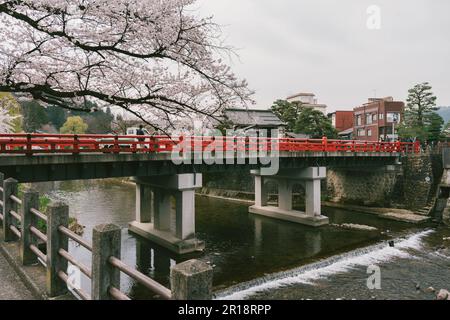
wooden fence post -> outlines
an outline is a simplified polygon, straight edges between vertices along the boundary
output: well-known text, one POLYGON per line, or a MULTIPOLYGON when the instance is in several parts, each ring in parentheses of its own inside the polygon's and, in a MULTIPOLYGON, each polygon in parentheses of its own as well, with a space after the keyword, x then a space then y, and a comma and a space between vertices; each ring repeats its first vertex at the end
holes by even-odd
POLYGON ((30 250, 30 245, 37 245, 37 239, 31 234, 30 229, 31 227, 36 225, 36 218, 34 214, 30 211, 33 208, 39 211, 39 194, 37 191, 29 189, 24 192, 22 206, 21 214, 22 224, 22 235, 20 249, 20 254, 21 260, 23 265, 28 265, 32 264, 37 263, 37 256, 30 250))
POLYGON ((3 229, 4 241, 7 242, 16 240, 17 236, 12 232, 10 227, 13 223, 12 222, 12 217, 10 213, 11 209, 17 212, 17 204, 11 199, 11 195, 17 196, 18 190, 18 182, 14 179, 10 178, 5 180, 3 184, 3 229))
POLYGON ((212 300, 212 283, 213 271, 210 265, 198 260, 190 260, 176 265, 171 270, 170 279, 171 283, 172 299, 179 300, 212 300))
POLYGON ((68 237, 59 231, 59 226, 68 227, 69 219, 69 209, 66 204, 58 202, 50 204, 47 209, 47 262, 46 260, 47 268, 47 292, 50 297, 53 297, 65 294, 68 290, 67 285, 58 275, 59 271, 67 272, 68 263, 67 260, 60 256, 58 252, 61 249, 68 251, 68 237))
POLYGON ((92 300, 111 300, 111 297, 109 293, 110 288, 113 287, 120 289, 120 271, 109 263, 109 257, 115 257, 120 259, 121 251, 121 228, 112 224, 106 224, 94 227, 92 241, 92 281, 91 296, 92 300))

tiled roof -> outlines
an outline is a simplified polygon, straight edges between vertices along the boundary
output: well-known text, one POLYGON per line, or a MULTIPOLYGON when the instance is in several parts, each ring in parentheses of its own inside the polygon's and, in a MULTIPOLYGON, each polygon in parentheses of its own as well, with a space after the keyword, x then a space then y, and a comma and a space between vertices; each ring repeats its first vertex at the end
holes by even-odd
POLYGON ((255 125, 265 127, 277 127, 285 125, 283 121, 282 121, 270 110, 263 110, 241 109, 229 109, 225 110, 225 114, 232 123, 238 126, 251 126, 255 125))

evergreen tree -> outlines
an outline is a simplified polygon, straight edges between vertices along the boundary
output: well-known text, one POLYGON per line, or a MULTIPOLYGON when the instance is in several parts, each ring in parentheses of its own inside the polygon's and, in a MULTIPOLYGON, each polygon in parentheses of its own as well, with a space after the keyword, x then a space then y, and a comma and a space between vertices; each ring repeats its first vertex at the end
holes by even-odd
POLYGON ((301 109, 302 109, 300 104, 294 104, 289 102, 285 100, 276 100, 272 106, 271 109, 282 121, 286 123, 286 130, 289 132, 293 132, 296 126, 296 122, 298 121, 301 109))
POLYGON ((436 96, 432 93, 432 88, 428 82, 424 82, 416 85, 408 91, 407 106, 406 104, 404 119, 403 123, 398 128, 400 137, 405 138, 416 138, 423 142, 428 140, 435 141, 439 139, 442 128, 443 122, 442 118, 433 111, 439 110, 436 106, 436 96))
POLYGON ((66 114, 66 110, 60 107, 54 106, 48 106, 46 110, 47 112, 47 116, 50 123, 58 130, 62 127, 65 122, 67 117, 66 114))
POLYGON ((437 113, 433 112, 428 116, 425 122, 425 129, 427 133, 427 138, 428 142, 435 142, 439 141, 442 137, 444 122, 443 118, 439 115, 437 113))
POLYGON ((407 105, 405 112, 405 120, 407 124, 413 126, 424 127, 426 122, 433 112, 439 110, 436 106, 436 97, 431 90, 432 88, 427 81, 423 83, 416 85, 408 91, 407 105))
POLYGON ((23 119, 23 129, 25 132, 32 133, 37 131, 41 129, 41 127, 49 122, 45 108, 40 105, 37 101, 27 101, 21 103, 23 119))
POLYGON ((317 110, 310 108, 303 108, 300 112, 297 120, 295 126, 295 133, 301 133, 309 135, 313 138, 320 138, 324 137, 333 138, 337 138, 337 131, 332 125, 331 121, 321 112, 317 110))

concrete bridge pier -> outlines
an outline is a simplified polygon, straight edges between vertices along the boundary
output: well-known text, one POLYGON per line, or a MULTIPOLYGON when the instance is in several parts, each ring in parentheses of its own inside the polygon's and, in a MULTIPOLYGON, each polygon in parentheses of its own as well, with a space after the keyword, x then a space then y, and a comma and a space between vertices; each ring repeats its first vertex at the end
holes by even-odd
POLYGON ((136 221, 129 223, 129 231, 150 240, 159 245, 177 254, 184 254, 202 250, 204 249, 204 243, 195 238, 195 189, 202 186, 202 174, 174 174, 176 175, 145 177, 138 177, 134 178, 136 185, 136 221))
POLYGON ((251 171, 255 178, 255 205, 249 208, 249 212, 260 215, 316 227, 329 224, 329 219, 321 214, 321 180, 326 179, 326 167, 310 167, 302 169, 296 169, 280 170, 276 176, 263 175, 260 170, 251 171), (305 189, 305 212, 297 211, 292 209, 292 190, 294 184, 301 184, 305 189), (266 182, 275 181, 278 186, 278 207, 270 206, 267 205, 267 193, 266 182))

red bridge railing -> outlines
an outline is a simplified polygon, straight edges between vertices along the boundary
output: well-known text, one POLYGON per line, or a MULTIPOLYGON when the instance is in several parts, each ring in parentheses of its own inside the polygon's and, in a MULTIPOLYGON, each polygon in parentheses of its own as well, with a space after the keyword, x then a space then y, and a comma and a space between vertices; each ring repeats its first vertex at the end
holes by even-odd
POLYGON ((309 139, 278 138, 220 137, 205 136, 201 137, 179 137, 175 138, 166 136, 92 135, 88 134, 78 135, 50 134, 0 134, 0 154, 22 154, 31 155, 35 154, 56 153, 76 154, 85 153, 153 153, 172 152, 176 146, 182 147, 185 153, 187 150, 198 151, 229 151, 240 152, 277 150, 287 152, 356 152, 360 153, 375 152, 400 153, 420 153, 420 143, 402 142, 378 142, 351 140, 309 139))

